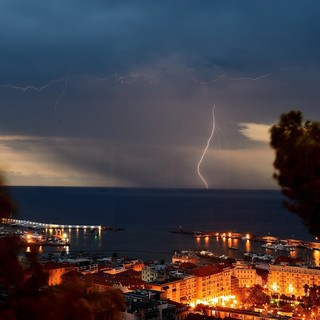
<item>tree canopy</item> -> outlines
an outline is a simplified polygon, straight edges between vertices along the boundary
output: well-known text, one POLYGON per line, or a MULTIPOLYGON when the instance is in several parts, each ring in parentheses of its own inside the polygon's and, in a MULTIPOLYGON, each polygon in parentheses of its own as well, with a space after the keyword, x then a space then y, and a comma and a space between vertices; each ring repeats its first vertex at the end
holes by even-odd
POLYGON ((304 118, 300 111, 291 111, 281 115, 279 122, 271 127, 270 131, 271 135, 271 140, 270 145, 275 151, 274 170, 275 168, 274 177, 281 188, 282 192, 287 198, 285 202, 286 207, 292 212, 299 215, 311 234, 319 237, 320 231, 320 123, 302 119, 304 118))
MULTIPOLYGON (((69 275, 60 286, 48 288, 48 274, 42 265, 38 260, 38 252, 35 248, 31 248, 31 252, 26 256, 30 265, 28 270, 24 270, 18 258, 18 253, 21 249, 21 245, 19 236, 12 234, 12 235, 0 237, 0 319, 16 320, 33 319, 45 319, 49 320, 54 319, 75 319, 79 320, 102 319, 120 319, 120 313, 117 311, 122 309, 124 304, 124 297, 121 291, 116 289, 101 293, 93 292, 88 292, 86 284, 79 281, 74 274, 69 275)), ((0 219, 11 217, 11 212, 15 213, 15 207, 14 202, 8 191, 3 178, 0 173, 0 219)))

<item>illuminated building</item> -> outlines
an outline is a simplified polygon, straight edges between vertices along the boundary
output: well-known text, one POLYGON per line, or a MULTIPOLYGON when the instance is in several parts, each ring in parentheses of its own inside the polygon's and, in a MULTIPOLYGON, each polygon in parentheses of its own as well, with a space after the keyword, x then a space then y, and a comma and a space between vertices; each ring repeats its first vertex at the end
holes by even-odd
POLYGON ((154 268, 150 266, 143 266, 141 273, 141 277, 142 281, 149 282, 155 281, 158 277, 158 271, 154 268))
POLYGON ((202 303, 215 304, 223 304, 231 293, 231 268, 229 266, 217 265, 207 265, 209 266, 198 267, 189 271, 189 275, 178 271, 169 272, 166 277, 162 279, 158 277, 152 282, 147 283, 152 287, 153 290, 158 290, 164 292, 165 298, 179 303, 194 304, 202 303))
POLYGON ((223 304, 224 298, 231 295, 231 278, 232 270, 229 266, 219 265, 209 265, 192 270, 191 273, 195 276, 196 280, 196 298, 201 301, 210 303, 214 300, 216 304, 223 304))
POLYGON ((199 258, 191 251, 184 251, 180 252, 176 252, 172 257, 172 263, 179 263, 177 264, 186 263, 191 263, 198 264, 199 260, 199 258))
POLYGON ((48 274, 48 285, 50 286, 57 285, 61 284, 62 280, 62 276, 68 272, 75 270, 75 267, 69 264, 48 262, 44 264, 44 269, 48 274))
POLYGON ((164 292, 164 298, 169 299, 176 302, 188 304, 192 302, 196 301, 196 289, 197 287, 196 282, 196 278, 192 275, 184 275, 180 273, 176 273, 171 275, 171 277, 165 279, 152 282, 147 284, 153 289, 164 292))
POLYGON ((238 280, 238 284, 240 288, 243 287, 251 287, 257 284, 262 285, 262 277, 257 274, 256 270, 252 265, 240 260, 236 260, 238 261, 233 265, 234 267, 232 271, 233 276, 235 276, 238 280))
POLYGON ((320 286, 320 268, 313 267, 294 264, 289 261, 281 261, 281 262, 270 265, 270 269, 268 279, 268 288, 271 294, 284 294, 290 296, 305 296, 305 285, 311 286, 315 285, 320 286))

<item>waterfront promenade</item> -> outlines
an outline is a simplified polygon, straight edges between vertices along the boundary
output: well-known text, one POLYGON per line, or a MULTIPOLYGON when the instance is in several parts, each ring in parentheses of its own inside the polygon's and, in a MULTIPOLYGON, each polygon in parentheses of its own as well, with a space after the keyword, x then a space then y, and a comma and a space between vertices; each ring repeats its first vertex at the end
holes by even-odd
POLYGON ((106 228, 100 225, 80 225, 60 224, 48 223, 34 222, 27 220, 23 220, 8 218, 2 218, 2 224, 18 227, 36 229, 96 229, 101 230, 106 228))

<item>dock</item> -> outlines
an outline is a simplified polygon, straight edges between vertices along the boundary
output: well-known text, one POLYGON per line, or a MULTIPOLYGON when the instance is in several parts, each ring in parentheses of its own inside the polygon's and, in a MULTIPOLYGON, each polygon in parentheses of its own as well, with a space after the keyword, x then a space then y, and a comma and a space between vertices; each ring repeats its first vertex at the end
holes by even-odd
MULTIPOLYGON (((315 250, 320 251, 320 242, 316 237, 316 241, 311 241, 296 239, 282 239, 278 237, 269 235, 263 236, 256 235, 247 233, 229 232, 205 231, 195 231, 182 229, 182 226, 177 229, 168 232, 189 235, 193 235, 191 236, 198 239, 203 238, 228 239, 238 239, 248 241, 258 242, 265 243, 277 244, 281 243, 281 244, 290 246, 292 248, 299 248, 311 250, 315 250)), ((239 248, 229 246, 228 249, 236 250, 239 248)))
POLYGON ((103 230, 107 227, 105 227, 101 225, 80 225, 62 224, 48 223, 34 222, 27 220, 23 220, 8 218, 2 218, 1 220, 2 224, 7 225, 9 225, 13 227, 17 227, 35 229, 88 229, 94 229, 103 230))

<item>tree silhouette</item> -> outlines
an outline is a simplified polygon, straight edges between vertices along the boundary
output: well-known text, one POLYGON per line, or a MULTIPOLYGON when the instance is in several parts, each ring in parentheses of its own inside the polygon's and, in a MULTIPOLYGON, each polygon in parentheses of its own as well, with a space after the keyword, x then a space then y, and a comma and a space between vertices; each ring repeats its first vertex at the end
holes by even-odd
MULTIPOLYGON (((67 319, 88 320, 99 319, 114 320, 119 319, 120 315, 119 310, 123 308, 124 300, 123 293, 119 290, 111 290, 104 293, 87 292, 86 285, 79 282, 77 276, 69 276, 58 288, 52 289, 46 287, 48 275, 38 260, 38 254, 37 250, 31 250, 27 257, 30 265, 27 276, 18 260, 18 252, 21 246, 19 236, 13 235, 0 237, 0 319, 13 320, 43 320, 67 319)), ((15 205, 0 174, 0 219, 5 218, 9 218, 15 210, 15 205)))
POLYGON ((238 293, 237 295, 241 303, 252 306, 256 305, 260 306, 266 303, 270 303, 270 298, 264 291, 262 286, 258 285, 255 285, 249 288, 243 287, 244 288, 239 288, 238 293))
POLYGON ((292 212, 300 216, 304 224, 312 235, 319 236, 320 232, 320 122, 304 121, 301 111, 291 111, 281 115, 279 122, 271 127, 271 140, 270 145, 275 150, 274 173, 274 177, 277 181, 283 193, 288 199, 284 203, 287 208, 292 212))

